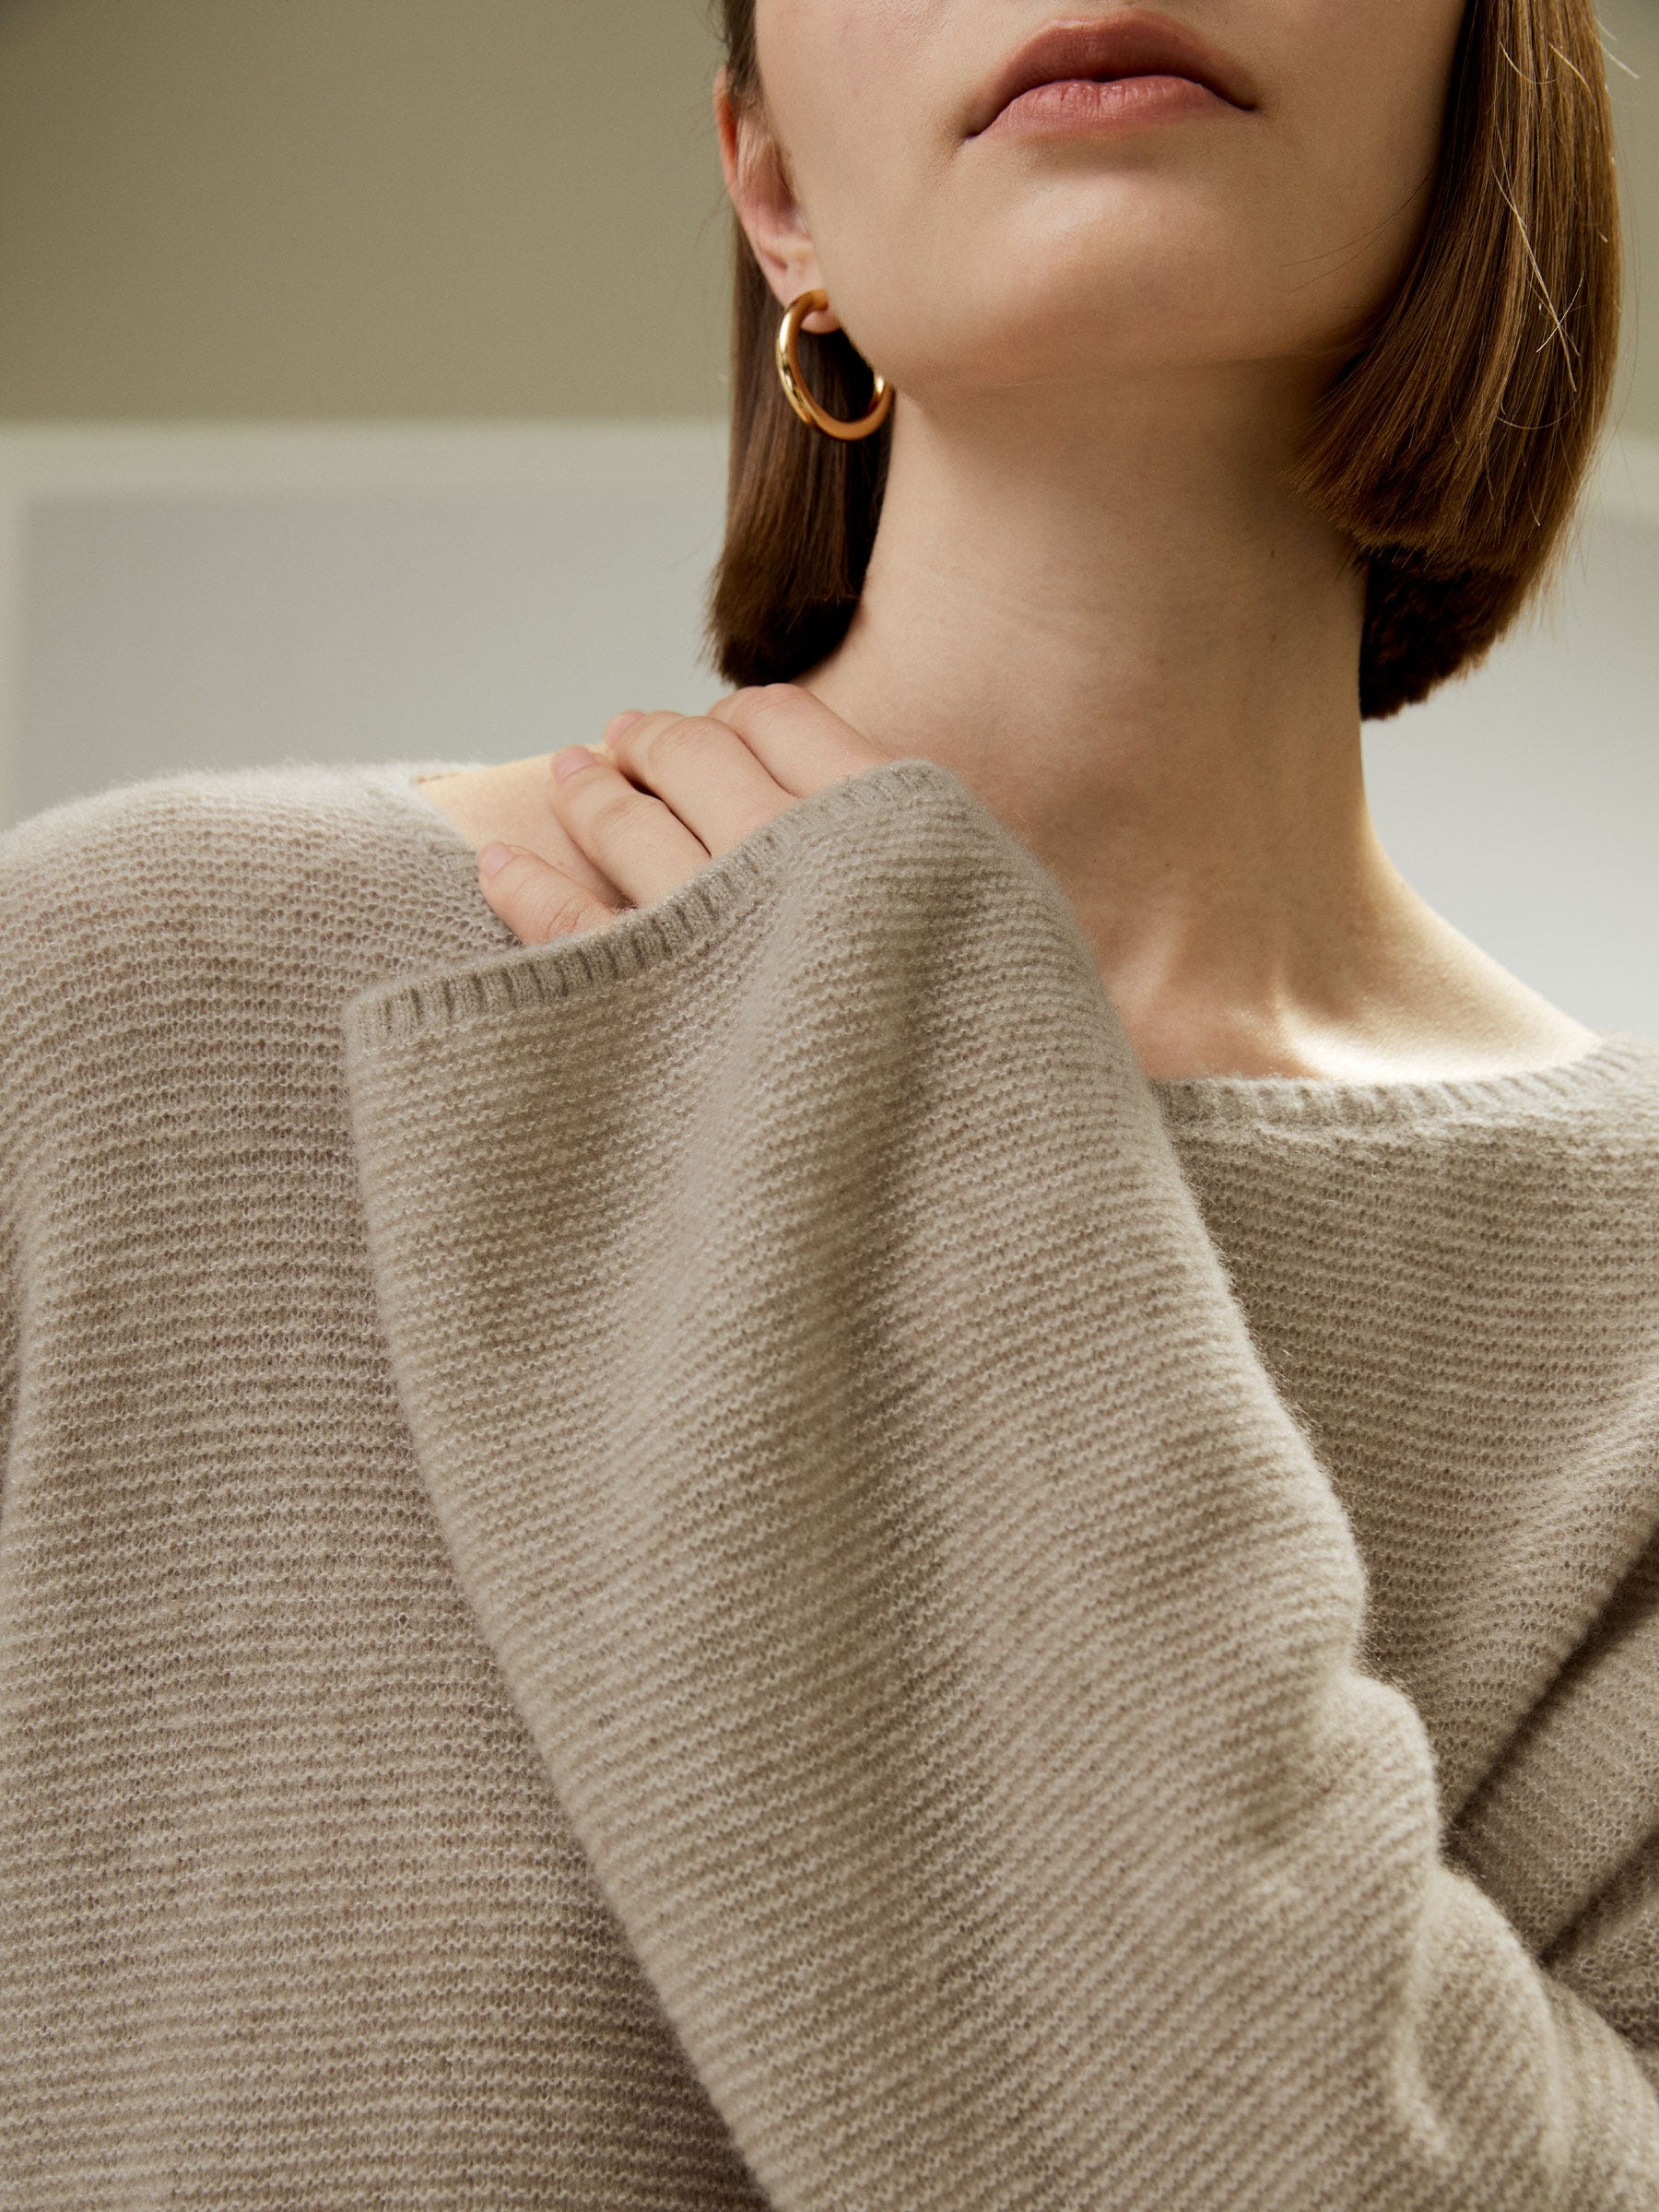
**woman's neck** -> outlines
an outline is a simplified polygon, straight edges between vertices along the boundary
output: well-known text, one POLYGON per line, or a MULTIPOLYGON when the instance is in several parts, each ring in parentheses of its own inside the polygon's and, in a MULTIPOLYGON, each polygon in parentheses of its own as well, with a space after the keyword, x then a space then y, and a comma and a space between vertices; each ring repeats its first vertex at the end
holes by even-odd
POLYGON ((1287 438, 1243 429, 1261 418, 1261 392, 1236 394, 1234 421, 1216 418, 1204 419, 1171 388, 1102 399, 1098 428, 1080 432, 1075 393, 1003 413, 983 394, 947 427, 898 402, 879 530, 856 616, 842 644, 799 680, 876 743, 951 767, 1054 874, 1070 900, 1147 1072, 1345 1075, 1546 1065, 1577 1051, 1591 1033, 1538 997, 1429 909, 1392 866, 1374 832, 1365 794, 1357 685, 1364 587, 1339 535, 1285 488, 1287 438))

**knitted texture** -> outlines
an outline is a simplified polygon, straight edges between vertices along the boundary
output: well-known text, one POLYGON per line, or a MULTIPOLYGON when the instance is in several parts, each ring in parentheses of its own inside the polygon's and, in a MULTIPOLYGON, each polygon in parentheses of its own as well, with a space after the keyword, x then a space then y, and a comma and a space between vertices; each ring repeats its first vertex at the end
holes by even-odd
POLYGON ((1147 1081, 1058 884, 950 771, 900 758, 797 803, 658 903, 589 936, 523 947, 479 898, 470 846, 413 784, 465 762, 179 774, 37 815, 0 841, 0 2207, 257 2206, 823 2212, 1633 2212, 1659 2207, 1659 1041, 1616 1033, 1559 1070, 1465 1082, 1147 1081))

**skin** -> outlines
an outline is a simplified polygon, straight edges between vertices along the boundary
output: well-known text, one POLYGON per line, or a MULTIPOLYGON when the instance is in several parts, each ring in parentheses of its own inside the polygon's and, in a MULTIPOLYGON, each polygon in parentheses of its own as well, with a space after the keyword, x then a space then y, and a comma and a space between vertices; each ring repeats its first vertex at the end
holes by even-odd
POLYGON ((524 943, 607 923, 621 906, 653 900, 804 791, 894 754, 928 757, 955 771, 1059 878, 1147 1074, 1285 1076, 1371 1081, 1500 1074, 1573 1060, 1595 1040, 1430 909, 1382 851, 1366 805, 1357 693, 1363 585, 1336 534, 1289 492, 1285 476, 1309 406, 1408 262, 1425 215, 1463 0, 1179 0, 1170 13, 1246 70, 1255 104, 1113 132, 967 135, 987 77, 1053 13, 1030 0, 761 0, 757 22, 765 111, 738 113, 720 76, 713 108, 728 194, 779 303, 822 286, 834 304, 806 327, 843 327, 896 389, 888 484, 868 578, 845 641, 794 685, 734 693, 701 717, 654 710, 561 780, 555 754, 425 784, 472 841, 521 849, 480 890, 524 943))

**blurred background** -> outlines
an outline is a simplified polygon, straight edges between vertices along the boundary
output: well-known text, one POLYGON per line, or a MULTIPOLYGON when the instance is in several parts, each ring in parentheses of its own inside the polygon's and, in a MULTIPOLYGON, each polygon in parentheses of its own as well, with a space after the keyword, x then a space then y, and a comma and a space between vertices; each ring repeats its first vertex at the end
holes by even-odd
MULTIPOLYGON (((701 592, 720 543, 724 489, 728 219, 709 103, 719 49, 707 0, 0 0, 0 829, 65 799, 178 769, 313 760, 505 761, 592 736, 620 706, 702 708, 728 688, 699 661, 701 592)), ((1430 902, 1517 974, 1592 1026, 1659 1033, 1659 332, 1643 334, 1643 272, 1659 266, 1659 0, 1601 0, 1599 18, 1618 121, 1630 291, 1615 420, 1561 585, 1545 612, 1472 675, 1365 735, 1372 812, 1394 862, 1430 902)))

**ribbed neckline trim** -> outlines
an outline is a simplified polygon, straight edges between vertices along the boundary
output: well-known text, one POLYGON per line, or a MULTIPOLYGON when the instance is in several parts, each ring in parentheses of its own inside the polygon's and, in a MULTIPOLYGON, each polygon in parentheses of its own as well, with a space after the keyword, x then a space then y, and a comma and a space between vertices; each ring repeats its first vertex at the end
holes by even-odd
MULTIPOLYGON (((764 887, 785 846, 804 827, 799 815, 832 818, 843 810, 878 803, 888 784, 925 789, 941 771, 924 757, 893 759, 814 794, 755 832, 651 908, 556 947, 524 948, 458 976, 387 986, 371 994, 362 1015, 382 1034, 455 1018, 457 990, 479 1012, 564 996, 574 984, 631 973, 700 937, 723 913, 736 914, 764 887)), ((1594 1101, 1633 1075, 1648 1075, 1659 1088, 1659 1040, 1618 1030, 1602 1033, 1587 1051, 1561 1064, 1491 1076, 1365 1082, 1319 1077, 1221 1075, 1146 1078, 1167 1124, 1190 1129, 1309 1124, 1397 1125, 1465 1115, 1485 1121, 1594 1101)), ((449 817, 418 789, 418 782, 477 769, 477 761, 444 759, 385 763, 370 771, 426 829, 435 849, 476 865, 473 848, 449 817)))
POLYGON ((1592 1102, 1614 1092, 1631 1076, 1645 1076, 1659 1091, 1659 1041, 1625 1031, 1603 1032, 1587 1051, 1564 1063, 1491 1076, 1361 1082, 1318 1077, 1217 1076, 1147 1079, 1167 1124, 1184 1128, 1288 1126, 1299 1124, 1401 1125, 1462 1116, 1484 1120, 1527 1117, 1592 1102))

